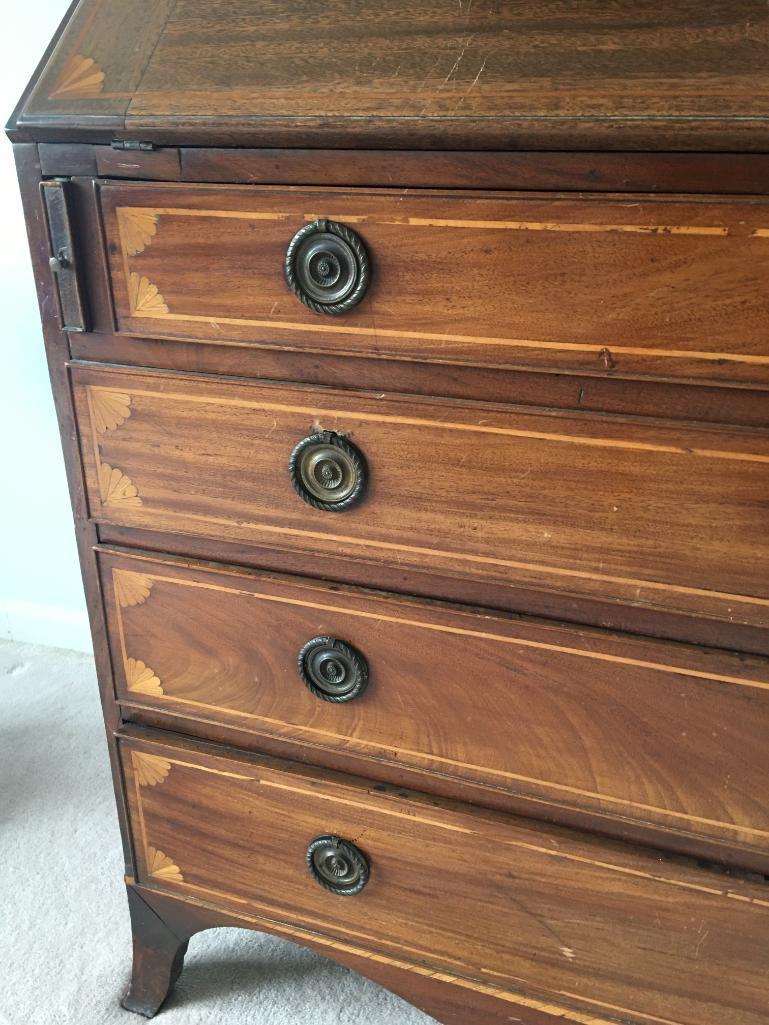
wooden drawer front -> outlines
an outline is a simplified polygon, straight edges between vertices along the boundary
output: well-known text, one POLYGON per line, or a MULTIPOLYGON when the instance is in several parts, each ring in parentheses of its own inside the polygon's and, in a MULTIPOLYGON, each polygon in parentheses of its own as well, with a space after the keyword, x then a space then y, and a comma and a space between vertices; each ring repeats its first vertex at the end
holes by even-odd
POLYGON ((482 405, 230 382, 177 375, 75 368, 74 374, 91 514, 98 520, 128 526, 198 533, 225 539, 264 541, 318 553, 318 575, 322 575, 324 552, 467 574, 482 578, 717 615, 732 621, 767 624, 769 609, 769 433, 739 429, 711 429, 601 417, 506 411, 482 405), (342 512, 323 512, 304 503, 292 489, 287 466, 293 446, 318 428, 348 434, 367 459, 370 480, 363 503, 342 512))
POLYGON ((527 998, 568 1008, 564 1020, 602 1025, 615 1020, 685 1025, 765 1025, 769 913, 769 888, 661 859, 657 854, 554 828, 536 828, 522 820, 340 777, 215 753, 221 749, 153 742, 146 738, 121 742, 140 883, 222 906, 244 916, 262 917, 338 939, 348 945, 458 975, 507 992, 512 1005, 527 998), (342 897, 320 888, 306 869, 305 852, 316 836, 333 835, 355 842, 370 863, 370 881, 358 895, 342 897))
POLYGON ((654 197, 560 197, 556 195, 427 193, 107 184, 101 192, 119 329, 128 333, 262 344, 434 360, 730 382, 769 383, 769 211, 766 201, 654 197), (341 316, 318 316, 307 309, 288 291, 282 272, 289 239, 305 224, 321 217, 341 222, 359 233, 371 257, 374 278, 363 303, 341 316))
POLYGON ((546 801, 764 848, 769 838, 769 762, 764 754, 769 727, 769 668, 765 660, 582 630, 279 578, 102 553, 100 557, 119 698, 135 705, 155 707, 229 725, 256 735, 283 736, 315 747, 358 753, 396 766, 408 765, 546 801), (306 641, 328 635, 352 645, 368 663, 369 683, 362 695, 341 705, 319 700, 304 686, 297 670, 297 656, 306 641))

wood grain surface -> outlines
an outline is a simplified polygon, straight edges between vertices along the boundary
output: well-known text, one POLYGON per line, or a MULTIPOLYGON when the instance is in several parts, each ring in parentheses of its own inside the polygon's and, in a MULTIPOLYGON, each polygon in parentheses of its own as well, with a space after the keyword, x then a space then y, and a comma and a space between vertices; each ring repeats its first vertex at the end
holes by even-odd
POLYGON ((763 887, 638 850, 515 819, 339 777, 320 779, 310 771, 205 751, 190 742, 121 741, 140 885, 204 900, 237 913, 256 914, 496 988, 512 1004, 533 999, 545 1007, 564 1007, 566 1020, 605 1024, 612 1020, 683 1025, 761 1025, 765 1021, 768 905, 763 887), (357 843, 371 865, 370 881, 358 896, 342 898, 319 887, 306 870, 305 850, 315 836, 333 834, 357 843), (573 1017, 590 1010, 592 1018, 573 1017))
POLYGON ((769 33, 766 6, 758 0, 665 5, 656 0, 581 3, 550 0, 536 7, 520 2, 426 0, 417 6, 400 0, 378 5, 336 0, 321 6, 283 1, 255 7, 251 0, 233 0, 223 18, 221 6, 200 0, 154 3, 138 0, 118 5, 101 0, 83 0, 14 124, 39 140, 66 132, 70 137, 103 138, 107 127, 143 138, 203 144, 402 147, 479 149, 504 148, 727 150, 766 149, 769 108, 762 70, 769 33))
POLYGON ((393 396, 349 393, 77 366, 73 371, 91 515, 100 522, 256 542, 266 540, 315 553, 320 576, 325 552, 421 568, 458 570, 478 579, 496 579, 586 595, 612 597, 767 626, 769 545, 766 506, 769 483, 769 437, 765 432, 526 410, 393 396), (342 513, 323 512, 305 505, 292 488, 287 467, 292 447, 317 428, 349 435, 368 461, 370 480, 363 503, 342 513), (100 407, 109 396, 121 396, 128 414, 116 428, 99 431, 100 407))
POLYGON ((329 750, 356 753, 396 766, 405 765, 548 801, 764 849, 769 838, 769 810, 762 796, 769 790, 769 765, 763 753, 769 725, 769 661, 575 628, 283 578, 105 553, 100 559, 119 698, 134 707, 145 705, 239 728, 244 742, 257 747, 263 734, 292 739, 329 750), (321 701, 305 688, 297 671, 297 652, 313 637, 330 635, 353 645, 367 659, 370 683, 362 696, 342 706, 321 701))
POLYGON ((469 1017, 474 1025, 510 1025, 511 1003, 515 1004, 512 1019, 522 1025, 566 1025, 579 1020, 581 1013, 543 1001, 510 994, 489 983, 481 984, 449 972, 436 972, 426 966, 404 961, 399 957, 364 951, 347 941, 339 940, 259 915, 224 910, 208 901, 164 893, 129 882, 129 903, 134 894, 147 909, 145 916, 134 915, 134 943, 140 947, 140 960, 135 959, 148 981, 145 991, 152 1001, 164 996, 159 969, 168 958, 168 946, 163 951, 158 932, 171 931, 179 950, 188 937, 205 929, 226 927, 249 928, 269 933, 307 947, 350 968, 401 996, 444 1025, 467 1025, 469 1017), (151 988, 161 982, 160 993, 151 988), (146 963, 151 957, 151 969, 146 963))
POLYGON ((75 0, 8 124, 15 149, 87 597, 124 850, 135 964, 125 1008, 154 1015, 180 973, 189 936, 224 924, 268 931, 356 968, 451 1025, 766 1025, 769 927, 766 724, 769 695, 769 343, 767 5, 759 0, 663 5, 657 0, 417 3, 156 0, 75 0), (322 216, 350 225, 371 254, 374 284, 360 306, 341 318, 314 316, 290 294, 282 275, 286 245, 299 228, 322 216), (360 448, 369 472, 363 502, 341 514, 310 508, 290 486, 288 455, 305 435, 332 430, 360 448), (313 697, 296 672, 297 652, 313 635, 348 642, 368 660, 370 683, 358 701, 332 706, 313 697), (69 272, 81 289, 88 330, 68 336, 57 313, 41 179, 66 180, 69 272), (340 898, 319 887, 306 869, 307 843, 326 833, 354 842, 371 865, 371 880, 357 897, 340 898))
POLYGON ((398 191, 189 187, 104 184, 101 193, 119 328, 133 334, 277 345, 317 352, 327 351, 616 376, 769 385, 769 348, 765 334, 769 308, 765 284, 769 269, 769 205, 760 200, 575 197, 541 194, 418 193, 398 191), (373 263, 373 282, 361 305, 339 317, 322 317, 306 309, 286 287, 282 267, 289 240, 303 225, 321 217, 341 222, 360 233, 373 263), (152 223, 152 232, 137 245, 135 224, 152 223))

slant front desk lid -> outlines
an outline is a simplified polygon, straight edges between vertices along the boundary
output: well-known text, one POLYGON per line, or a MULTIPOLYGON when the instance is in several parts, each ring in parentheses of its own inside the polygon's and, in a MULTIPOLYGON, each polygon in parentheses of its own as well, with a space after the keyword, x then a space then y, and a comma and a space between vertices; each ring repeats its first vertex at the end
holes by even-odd
POLYGON ((82 0, 74 5, 52 50, 42 64, 8 126, 16 139, 109 141, 116 138, 172 143, 248 146, 367 146, 371 148, 760 151, 769 150, 769 9, 763 0, 688 0, 673 4, 660 0, 506 2, 501 0, 336 0, 321 4, 296 0, 82 0))

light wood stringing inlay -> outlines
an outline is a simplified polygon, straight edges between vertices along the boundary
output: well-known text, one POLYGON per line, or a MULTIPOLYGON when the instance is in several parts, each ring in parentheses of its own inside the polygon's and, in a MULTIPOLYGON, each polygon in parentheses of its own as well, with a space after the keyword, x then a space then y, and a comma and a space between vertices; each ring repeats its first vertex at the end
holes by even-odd
MULTIPOLYGON (((583 657, 666 672, 711 681, 769 690, 769 681, 752 680, 709 673, 696 670, 520 638, 512 638, 484 631, 478 631, 352 609, 224 587, 218 584, 181 580, 156 574, 148 574, 148 578, 155 582, 234 594, 249 598, 339 613, 349 616, 392 622, 439 632, 451 633, 507 644, 568 653, 583 657)), ((541 786, 560 793, 593 799, 642 812, 653 812, 686 822, 719 827, 747 836, 769 837, 767 831, 722 820, 694 815, 539 778, 501 770, 369 740, 363 740, 309 726, 301 726, 268 716, 238 711, 237 718, 265 723, 301 733, 343 742, 367 751, 378 750, 417 760, 426 760, 459 769, 488 773, 503 779, 541 786)), ((147 694, 193 708, 199 708, 230 717, 232 711, 223 706, 174 695, 166 695, 157 680, 159 690, 145 690, 147 694)), ((128 690, 139 690, 128 682, 136 673, 135 660, 127 656, 123 616, 118 603, 116 610, 122 657, 128 690)), ((113 567, 112 574, 123 572, 113 567)))
MULTIPOLYGON (((769 680, 755 680, 696 670, 685 667, 614 655, 589 649, 584 649, 521 638, 510 637, 490 632, 449 626, 405 617, 356 610, 322 602, 314 602, 227 587, 219 584, 205 583, 157 574, 147 574, 142 577, 151 583, 160 582, 176 586, 223 592, 258 600, 310 608, 357 617, 392 622, 412 627, 494 641, 501 643, 567 653, 585 658, 648 669, 705 680, 769 690, 769 680)), ((128 571, 113 569, 113 573, 123 574, 128 571)), ((119 609, 118 616, 122 619, 119 609)))
MULTIPOLYGON (((324 938, 331 949, 344 949, 353 952, 358 948, 347 944, 376 939, 379 943, 379 937, 369 937, 362 931, 349 928, 345 923, 336 920, 333 924, 301 911, 291 911, 292 925, 274 917, 280 912, 262 901, 241 896, 184 880, 178 886, 196 903, 221 911, 257 925, 261 922, 274 924, 288 935, 313 940, 327 930, 331 935, 324 938), (222 900, 241 906, 233 912, 222 900)), ((447 957, 442 959, 441 971, 426 967, 424 958, 415 968, 434 977, 453 979, 452 971, 458 970, 463 973, 458 977, 472 989, 482 992, 496 992, 496 987, 511 984, 510 1000, 527 1007, 551 1007, 521 995, 516 991, 524 980, 497 970, 488 970, 447 957), (475 973, 482 973, 487 981, 472 978, 475 973)), ((619 872, 627 871, 629 875, 651 881, 656 884, 671 884, 676 887, 692 890, 713 899, 726 898, 755 905, 757 909, 769 906, 769 902, 720 888, 662 876, 657 873, 609 863, 586 856, 565 852, 566 859, 587 865, 619 872)), ((665 1025, 677 1025, 676 1021, 649 1013, 630 1010, 624 1006, 588 997, 562 989, 553 988, 545 999, 563 998, 589 1004, 612 1014, 616 1013, 632 1018, 665 1025)), ((385 954, 366 954, 377 960, 386 959, 387 963, 393 963, 392 955, 409 957, 419 953, 419 949, 389 937, 381 941, 387 949, 385 954)), ((502 844, 540 852, 550 857, 563 858, 564 852, 557 847, 542 847, 537 844, 495 837, 502 844)), ((383 806, 377 807, 371 806, 370 810, 440 827, 451 824, 402 812, 383 806)), ((565 1020, 610 1025, 609 1020, 572 1009, 561 1015, 565 1020)), ((232 774, 173 757, 173 764, 227 776, 232 774)), ((254 775, 243 778, 261 786, 275 783, 254 766, 254 775)), ((309 797, 315 794, 315 788, 299 786, 290 789, 309 797)), ((350 802, 341 794, 335 799, 342 808, 347 805, 364 806, 358 802, 350 802)), ((480 829, 468 829, 463 831, 472 835, 483 836, 485 832, 482 825, 480 829)), ((178 895, 177 886, 169 890, 178 895)))
MULTIPOLYGON (((271 929, 301 941, 322 944, 328 948, 408 971, 476 992, 497 997, 516 1005, 550 1014, 577 1025, 616 1025, 616 1019, 601 1018, 520 995, 490 984, 486 984, 455 975, 368 951, 325 936, 321 933, 307 931, 264 916, 255 916, 227 909, 227 914, 237 919, 257 925, 263 922, 269 923, 271 929)), ((681 1023, 635 1011, 628 1010, 580 996, 574 998, 590 1003, 611 1008, 656 1024, 665 1025, 681 1025, 681 1023)), ((184 898, 199 906, 215 910, 221 910, 220 905, 192 896, 184 898)), ((573 994, 560 993, 569 998, 573 994)))
MULTIPOLYGON (((438 818, 415 814, 413 809, 404 812, 385 804, 372 804, 343 798, 336 794, 327 793, 318 789, 280 783, 258 775, 247 776, 200 765, 177 758, 168 758, 171 765, 255 783, 260 785, 297 793, 315 800, 324 800, 387 816, 404 819, 455 833, 478 836, 484 835, 474 828, 455 825, 438 818)), ((763 908, 769 909, 769 900, 746 896, 724 887, 708 886, 622 865, 586 857, 553 847, 546 847, 516 838, 497 841, 509 847, 524 849, 566 862, 591 865, 600 869, 645 879, 661 885, 685 889, 715 897, 743 902, 763 908)))
POLYGON ((538 231, 589 233, 636 233, 657 235, 726 236, 730 234, 728 227, 716 226, 650 224, 642 225, 615 223, 592 223, 574 222, 432 218, 383 216, 374 214, 360 215, 350 213, 310 212, 298 215, 290 212, 272 212, 172 207, 142 207, 148 214, 183 217, 220 218, 243 220, 289 221, 299 217, 309 223, 319 219, 327 219, 341 222, 423 227, 449 227, 485 230, 538 231))
MULTIPOLYGON (((441 419, 431 419, 322 407, 228 398, 218 395, 214 398, 192 394, 154 391, 150 389, 132 388, 131 395, 171 401, 236 406, 242 408, 304 414, 313 418, 340 417, 366 421, 421 427, 427 427, 476 433, 518 437, 557 443, 574 444, 605 448, 679 454, 699 457, 765 463, 769 463, 769 455, 675 445, 647 443, 627 440, 498 427, 482 423, 464 423, 441 419)), ((90 394, 103 387, 98 385, 86 385, 90 394)))
MULTIPOLYGON (((729 228, 721 226, 560 222, 501 220, 468 220, 444 218, 394 217, 340 213, 333 214, 312 212, 301 215, 307 224, 322 217, 348 223, 490 230, 695 236, 700 237, 728 237, 731 233, 729 228)), ((142 251, 144 245, 134 251, 127 235, 123 234, 122 215, 128 210, 137 215, 142 213, 156 222, 160 215, 172 217, 224 218, 242 220, 291 221, 297 215, 281 212, 239 211, 174 207, 153 207, 131 208, 117 207, 117 211, 131 315, 164 318, 180 321, 276 328, 284 330, 308 330, 308 324, 283 320, 216 317, 180 313, 170 314, 161 295, 157 306, 141 307, 134 301, 135 273, 129 270, 128 257, 142 251)), ((690 350, 662 349, 601 343, 574 343, 543 340, 460 335, 376 328, 377 337, 525 348, 602 353, 608 349, 616 354, 649 356, 658 358, 715 361, 727 359, 734 362, 757 365, 769 364, 769 356, 690 350)), ((319 324, 312 327, 314 331, 370 337, 373 329, 339 325, 319 324)), ((769 229, 754 229, 750 236, 756 238, 769 236, 769 229)), ((203 339, 191 339, 202 344, 203 339)))
MULTIPOLYGON (((463 561, 478 565, 500 566, 565 578, 611 583, 645 590, 710 598, 717 598, 752 606, 769 607, 769 600, 754 596, 723 592, 647 579, 640 579, 508 559, 401 544, 260 523, 251 523, 265 532, 349 544, 357 547, 400 552, 463 561)), ((302 413, 314 418, 328 416, 471 432, 529 438, 557 443, 580 444, 626 449, 678 453, 697 457, 769 463, 769 455, 634 442, 618 439, 595 438, 544 432, 527 431, 483 425, 332 409, 233 399, 216 396, 216 404, 283 412, 302 413)), ((157 392, 147 389, 132 389, 132 395, 171 401, 194 402, 206 404, 212 400, 202 396, 157 392)), ((168 508, 165 515, 228 524, 228 520, 208 516, 202 517, 190 511, 183 513, 168 508)), ((112 468, 100 462, 100 491, 104 505, 105 479, 112 468)), ((143 505, 137 490, 127 497, 127 504, 143 505)), ((90 403, 94 393, 104 386, 86 385, 86 393, 90 403)), ((94 430, 92 434, 95 457, 99 459, 99 440, 94 430)), ((120 500, 113 497, 112 506, 120 500)), ((134 488, 129 479, 120 475, 134 488)))
MULTIPOLYGON (((448 343, 465 343, 507 347, 603 353, 607 351, 619 354, 702 360, 720 362, 726 360, 733 362, 757 365, 769 364, 769 356, 694 350, 660 349, 601 343, 582 343, 558 342, 536 339, 499 338, 495 336, 461 335, 388 329, 377 326, 375 333, 378 338, 401 338, 448 343)), ((164 320, 207 323, 213 326, 223 324, 263 327, 279 330, 296 330, 369 337, 375 332, 370 328, 362 328, 345 325, 313 324, 309 327, 306 323, 286 321, 226 317, 167 313, 164 320)), ((242 347, 253 347, 253 343, 211 338, 184 338, 185 342, 201 344, 223 344, 242 347)))

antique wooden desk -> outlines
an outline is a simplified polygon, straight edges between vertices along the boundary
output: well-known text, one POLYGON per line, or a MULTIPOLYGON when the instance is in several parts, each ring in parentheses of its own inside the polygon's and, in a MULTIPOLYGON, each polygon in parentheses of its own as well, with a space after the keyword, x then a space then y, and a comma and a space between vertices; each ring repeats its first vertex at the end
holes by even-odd
POLYGON ((769 10, 764 2, 472 3, 86 0, 74 6, 11 120, 84 573, 124 844, 135 959, 126 1008, 154 1015, 178 975, 189 935, 221 923, 262 929, 307 945, 372 977, 448 1024, 766 1025, 769 1008, 769 756, 769 120, 769 10))

